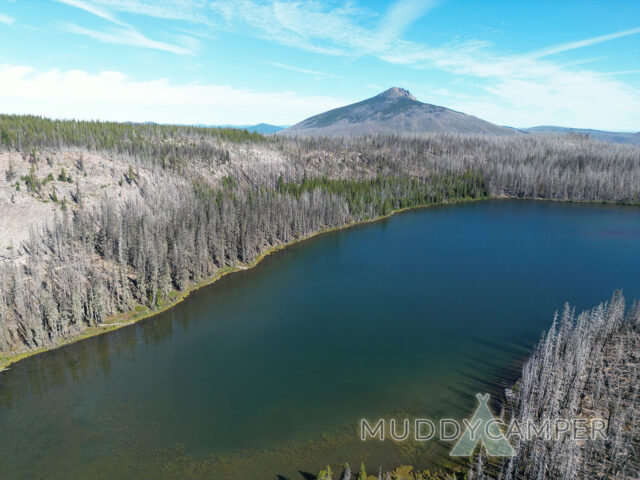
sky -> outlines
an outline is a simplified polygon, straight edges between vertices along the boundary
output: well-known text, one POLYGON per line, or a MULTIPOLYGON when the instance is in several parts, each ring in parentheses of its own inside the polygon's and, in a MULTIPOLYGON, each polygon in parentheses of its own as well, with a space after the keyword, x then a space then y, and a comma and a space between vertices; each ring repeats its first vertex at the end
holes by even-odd
POLYGON ((0 112, 37 114, 47 117, 186 124, 233 125, 264 123, 291 125, 322 111, 365 99, 393 86, 404 87, 423 102, 445 106, 502 125, 520 127, 546 125, 640 132, 640 1, 544 0, 405 0, 387 1, 249 0, 13 0, 0 0, 0 112))

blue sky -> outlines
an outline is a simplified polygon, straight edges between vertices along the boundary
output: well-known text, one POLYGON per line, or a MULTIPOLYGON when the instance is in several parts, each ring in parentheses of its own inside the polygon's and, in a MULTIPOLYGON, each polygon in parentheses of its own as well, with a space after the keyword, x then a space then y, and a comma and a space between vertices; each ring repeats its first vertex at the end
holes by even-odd
POLYGON ((0 111, 7 113, 32 113, 51 117, 209 124, 294 123, 321 111, 370 97, 391 86, 407 87, 421 101, 447 106, 499 124, 523 127, 543 124, 640 132, 640 1, 503 1, 420 0, 324 2, 311 0, 277 1, 243 0, 230 1, 94 0, 22 1, 0 0, 0 111))

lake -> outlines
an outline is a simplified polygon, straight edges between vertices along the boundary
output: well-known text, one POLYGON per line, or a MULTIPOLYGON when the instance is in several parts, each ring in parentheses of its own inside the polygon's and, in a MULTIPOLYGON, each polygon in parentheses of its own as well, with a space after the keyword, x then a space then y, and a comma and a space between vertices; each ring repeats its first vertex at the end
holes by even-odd
POLYGON ((492 201, 412 210, 382 221, 314 237, 270 256, 253 269, 230 275, 196 292, 175 308, 135 325, 21 361, 0 375, 0 479, 130 478, 297 479, 328 464, 367 462, 369 471, 409 462, 427 468, 439 463, 452 445, 359 441, 358 420, 385 416, 468 417, 475 407, 475 392, 491 392, 495 397, 517 378, 522 361, 566 301, 583 310, 609 298, 614 290, 622 288, 628 300, 640 296, 640 209, 629 207, 507 200, 492 201))

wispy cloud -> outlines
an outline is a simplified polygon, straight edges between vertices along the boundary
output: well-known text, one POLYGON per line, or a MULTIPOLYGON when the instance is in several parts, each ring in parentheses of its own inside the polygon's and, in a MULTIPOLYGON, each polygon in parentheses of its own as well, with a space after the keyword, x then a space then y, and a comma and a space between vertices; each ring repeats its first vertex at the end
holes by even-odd
MULTIPOLYGON (((192 48, 185 47, 151 39, 131 28, 121 28, 110 31, 106 31, 94 30, 82 27, 72 23, 65 23, 62 28, 68 32, 86 36, 100 42, 140 47, 170 52, 175 54, 184 55, 194 55, 195 53, 192 48)), ((190 37, 191 46, 194 47, 197 40, 190 37)))
POLYGON ((424 15, 430 10, 438 5, 438 0, 399 0, 394 3, 383 18, 378 29, 379 34, 387 41, 395 39, 401 35, 411 24, 424 15))
POLYGON ((626 70, 622 71, 619 71, 607 72, 606 75, 619 75, 636 74, 640 74, 640 70, 626 70))
POLYGON ((378 55, 391 47, 390 43, 394 42, 410 24, 437 5, 437 0, 397 0, 378 21, 374 30, 360 26, 360 21, 378 18, 378 14, 367 9, 356 7, 351 4, 333 6, 312 0, 218 0, 214 2, 206 2, 202 0, 183 0, 175 2, 168 2, 161 0, 59 0, 66 3, 75 4, 88 11, 96 11, 112 18, 115 12, 202 24, 217 30, 234 31, 244 31, 253 36, 316 53, 344 56, 378 55))
POLYGON ((539 58, 564 52, 594 45, 627 36, 638 34, 640 34, 640 28, 635 28, 614 33, 577 41, 565 43, 548 47, 533 53, 531 58, 539 58))
POLYGON ((582 65, 589 63, 593 63, 599 61, 609 58, 609 56, 600 56, 598 57, 588 58, 571 61, 565 62, 559 65, 560 66, 564 68, 573 66, 582 65))
POLYGON ((281 63, 276 62, 264 61, 263 64, 272 66, 278 68, 300 73, 301 73, 318 77, 331 78, 336 79, 343 78, 338 75, 320 71, 302 68, 281 63))
POLYGON ((107 31, 85 28, 72 23, 64 23, 62 28, 68 32, 83 35, 101 42, 159 50, 181 55, 194 55, 200 44, 198 40, 192 36, 182 35, 178 37, 183 45, 177 45, 152 39, 144 35, 131 25, 117 19, 113 13, 105 6, 98 5, 94 2, 82 0, 55 0, 61 3, 80 9, 122 27, 107 31))
POLYGON ((56 0, 57 2, 65 4, 85 11, 108 21, 122 26, 126 24, 118 20, 109 12, 91 3, 80 0, 56 0))
POLYGON ((202 0, 177 0, 173 1, 159 0, 90 0, 92 4, 113 11, 125 12, 132 14, 170 20, 182 20, 206 24, 211 22, 207 14, 210 2, 202 0))
POLYGON ((0 23, 11 26, 15 21, 15 18, 12 17, 8 15, 0 13, 0 23))
POLYGON ((240 124, 266 122, 285 125, 294 123, 315 113, 343 105, 346 100, 322 96, 303 96, 290 91, 264 92, 213 84, 175 84, 164 78, 145 81, 135 80, 120 72, 110 71, 95 73, 78 70, 60 71, 55 69, 40 71, 28 66, 0 65, 0 102, 4 113, 38 114, 56 118, 96 119, 119 121, 154 121, 162 123, 195 124, 240 124))

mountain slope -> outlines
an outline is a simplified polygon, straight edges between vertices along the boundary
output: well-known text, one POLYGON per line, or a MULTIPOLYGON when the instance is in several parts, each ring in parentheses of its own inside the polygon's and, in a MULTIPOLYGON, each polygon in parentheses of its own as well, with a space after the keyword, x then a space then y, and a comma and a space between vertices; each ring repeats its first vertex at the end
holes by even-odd
POLYGON ((376 96, 363 101, 325 112, 307 119, 280 132, 279 135, 324 136, 343 136, 388 134, 413 135, 427 133, 448 133, 502 135, 518 135, 519 132, 487 122, 472 116, 443 107, 420 102, 405 89, 394 87, 376 96))

